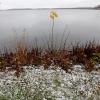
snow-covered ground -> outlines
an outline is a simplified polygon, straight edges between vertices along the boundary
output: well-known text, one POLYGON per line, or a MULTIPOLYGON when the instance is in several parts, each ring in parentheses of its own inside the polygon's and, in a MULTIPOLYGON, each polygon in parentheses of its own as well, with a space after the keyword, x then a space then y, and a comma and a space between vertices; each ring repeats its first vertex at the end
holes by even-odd
POLYGON ((13 74, 15 73, 14 71, 10 71, 0 72, 0 100, 100 100, 100 70, 97 71, 87 72, 82 69, 80 65, 75 65, 73 70, 68 72, 68 73, 59 68, 55 69, 56 70, 52 69, 44 70, 43 66, 42 66, 38 68, 33 66, 34 67, 28 66, 30 67, 24 67, 24 70, 18 78, 13 74))

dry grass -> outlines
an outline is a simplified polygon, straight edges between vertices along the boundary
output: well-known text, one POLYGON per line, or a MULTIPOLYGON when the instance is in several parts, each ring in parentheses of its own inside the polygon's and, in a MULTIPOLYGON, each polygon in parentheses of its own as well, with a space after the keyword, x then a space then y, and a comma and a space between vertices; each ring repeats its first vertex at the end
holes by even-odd
POLYGON ((95 43, 93 40, 92 42, 88 42, 84 45, 79 45, 79 44, 78 42, 76 46, 73 46, 72 53, 71 54, 73 63, 76 64, 81 64, 85 65, 85 69, 88 71, 92 71, 94 68, 94 67, 97 63, 100 64, 100 45, 95 43))
POLYGON ((0 70, 2 71, 8 68, 11 70, 16 70, 16 75, 19 76, 19 75, 22 70, 21 66, 28 65, 36 65, 34 66, 44 65, 45 69, 46 69, 50 66, 60 67, 67 72, 70 67, 74 64, 81 64, 85 66, 86 71, 90 71, 94 70, 94 67, 96 64, 100 64, 100 45, 92 41, 93 42, 88 42, 84 45, 80 45, 79 43, 72 45, 72 47, 71 51, 68 50, 64 48, 65 49, 51 49, 49 48, 44 50, 42 47, 42 49, 38 47, 38 46, 31 49, 30 51, 28 50, 26 45, 22 43, 18 43, 17 45, 16 52, 12 52, 8 53, 7 49, 6 52, 0 56, 0 70))

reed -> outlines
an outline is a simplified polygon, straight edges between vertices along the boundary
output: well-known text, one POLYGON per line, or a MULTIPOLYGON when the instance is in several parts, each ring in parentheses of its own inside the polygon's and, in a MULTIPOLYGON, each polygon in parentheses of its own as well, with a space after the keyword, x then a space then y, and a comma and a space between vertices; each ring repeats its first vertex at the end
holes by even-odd
POLYGON ((68 69, 71 69, 72 65, 78 64, 83 65, 84 65, 84 69, 87 71, 90 71, 95 70, 95 66, 96 64, 100 64, 100 45, 93 41, 92 42, 88 42, 84 45, 77 43, 73 45, 72 44, 72 49, 70 51, 67 49, 53 49, 53 52, 52 49, 46 49, 40 48, 37 46, 35 47, 34 45, 33 48, 30 50, 28 50, 27 45, 26 47, 24 43, 24 45, 20 43, 18 45, 15 52, 13 52, 7 51, 0 55, 0 70, 2 71, 6 69, 7 68, 9 68, 9 70, 16 70, 16 74, 19 75, 19 74, 22 70, 22 66, 28 65, 26 66, 32 65, 39 66, 43 65, 45 68, 46 69, 50 67, 51 65, 56 67, 60 67, 66 71, 67 73, 68 69))

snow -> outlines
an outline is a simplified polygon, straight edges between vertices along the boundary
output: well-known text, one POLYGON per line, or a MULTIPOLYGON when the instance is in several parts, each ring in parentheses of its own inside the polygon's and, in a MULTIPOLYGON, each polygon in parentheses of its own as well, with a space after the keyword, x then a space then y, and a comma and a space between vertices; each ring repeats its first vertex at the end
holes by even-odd
POLYGON ((38 100, 49 100, 48 98, 50 98, 50 100, 90 100, 100 100, 100 70, 97 71, 87 72, 83 69, 82 70, 82 66, 78 65, 74 65, 73 67, 74 69, 69 73, 67 73, 63 70, 59 68, 56 68, 55 70, 51 68, 51 69, 44 70, 44 68, 45 67, 41 66, 38 68, 34 66, 23 66, 24 70, 21 74, 20 77, 17 78, 14 73, 16 72, 14 71, 10 71, 0 72, 0 97, 4 97, 8 99, 6 100, 38 100))

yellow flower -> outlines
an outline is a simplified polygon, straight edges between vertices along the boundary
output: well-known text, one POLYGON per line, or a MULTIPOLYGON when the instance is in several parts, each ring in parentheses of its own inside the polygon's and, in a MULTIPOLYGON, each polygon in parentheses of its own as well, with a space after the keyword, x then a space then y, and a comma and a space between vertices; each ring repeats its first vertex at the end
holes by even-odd
POLYGON ((52 11, 51 14, 52 14, 56 17, 58 17, 58 14, 54 11, 52 11))
POLYGON ((58 15, 55 11, 51 11, 50 14, 50 18, 53 19, 57 17, 58 17, 58 15))

